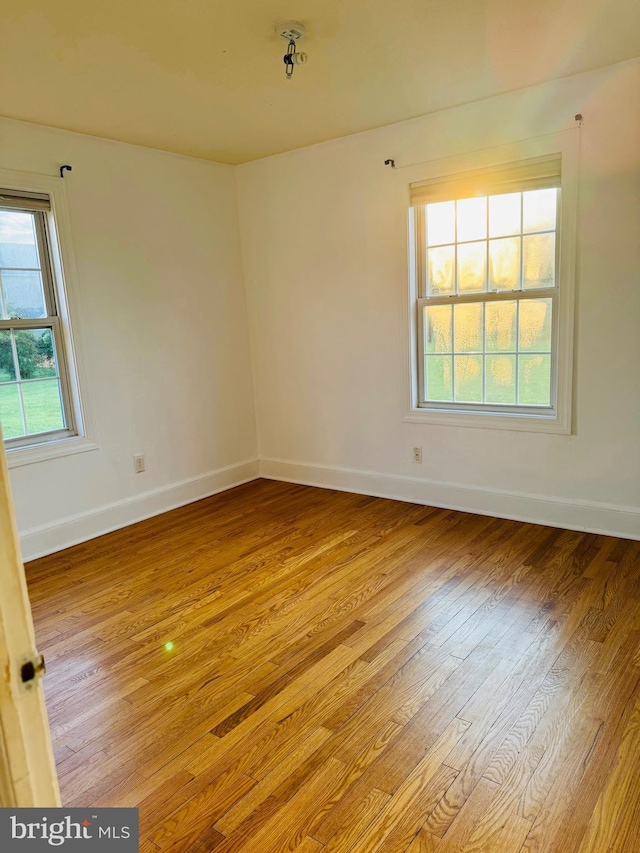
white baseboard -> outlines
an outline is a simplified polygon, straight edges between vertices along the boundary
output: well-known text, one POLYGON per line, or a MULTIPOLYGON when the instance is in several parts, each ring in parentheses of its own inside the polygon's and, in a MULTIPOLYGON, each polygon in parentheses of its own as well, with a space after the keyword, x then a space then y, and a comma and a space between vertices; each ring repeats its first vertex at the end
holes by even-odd
POLYGON ((253 459, 221 468, 203 475, 178 482, 171 485, 142 493, 111 504, 105 505, 94 510, 65 518, 52 524, 20 531, 20 542, 24 562, 52 553, 159 514, 253 480, 259 478, 259 460, 253 459))
POLYGON ((301 463, 279 459, 262 459, 260 463, 260 475, 264 478, 351 492, 491 516, 631 539, 640 539, 640 507, 631 507, 523 493, 483 489, 464 485, 405 476, 389 475, 374 472, 301 463))
POLYGON ((24 562, 38 558, 261 477, 312 486, 327 488, 551 526, 640 540, 640 508, 495 490, 488 490, 451 483, 351 469, 321 466, 279 459, 252 459, 222 468, 203 475, 144 493, 42 526, 21 531, 20 540, 24 562))

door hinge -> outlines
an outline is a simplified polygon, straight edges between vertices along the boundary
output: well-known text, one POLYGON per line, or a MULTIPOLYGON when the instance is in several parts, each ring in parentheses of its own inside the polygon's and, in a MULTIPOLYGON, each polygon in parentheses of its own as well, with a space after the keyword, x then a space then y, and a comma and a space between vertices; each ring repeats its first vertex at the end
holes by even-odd
POLYGON ((37 655, 22 664, 20 672, 22 685, 29 688, 38 680, 43 677, 46 671, 46 667, 45 660, 43 655, 37 655))

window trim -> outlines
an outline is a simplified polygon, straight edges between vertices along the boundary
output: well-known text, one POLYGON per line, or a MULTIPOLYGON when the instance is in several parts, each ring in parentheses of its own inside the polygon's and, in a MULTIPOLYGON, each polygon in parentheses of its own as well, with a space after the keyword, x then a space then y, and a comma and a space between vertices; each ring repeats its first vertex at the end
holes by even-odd
MULTIPOLYGON (((573 408, 573 379, 572 374, 574 350, 575 276, 579 134, 577 127, 557 133, 404 168, 401 173, 409 212, 408 231, 408 307, 405 326, 405 339, 407 356, 406 389, 403 418, 405 422, 457 426, 571 434, 575 427, 573 408), (542 411, 536 406, 535 411, 519 410, 500 411, 493 407, 481 410, 471 409, 463 403, 418 405, 419 379, 418 349, 420 337, 420 301, 417 250, 409 197, 411 184, 452 181, 483 170, 512 168, 528 160, 555 156, 561 157, 560 195, 561 199, 557 247, 557 286, 554 290, 557 309, 554 313, 556 358, 555 392, 556 408, 542 411)), ((478 301, 486 300, 486 294, 477 294, 478 301)), ((452 303, 452 297, 445 297, 446 304, 452 303)), ((431 298, 428 304, 437 304, 431 298)), ((545 287, 547 297, 550 289, 545 287)))
MULTIPOLYGON (((5 439, 5 447, 7 451, 77 436, 76 418, 70 391, 71 378, 69 374, 57 297, 51 259, 49 232, 49 224, 44 210, 31 208, 27 203, 22 208, 12 204, 12 208, 33 215, 33 220, 39 259, 46 316, 39 318, 0 320, 0 330, 17 331, 21 329, 50 329, 52 337, 58 370, 59 389, 66 426, 60 429, 44 431, 5 439)), ((38 380, 21 379, 20 385, 38 380)), ((0 196, 0 210, 6 208, 0 196)))
MULTIPOLYGON (((80 345, 72 330, 78 319, 79 309, 74 260, 70 237, 70 230, 64 179, 51 176, 0 169, 0 188, 18 193, 39 193, 47 195, 50 201, 50 211, 43 212, 47 222, 45 233, 45 249, 48 254, 49 268, 46 274, 54 276, 54 282, 50 282, 50 293, 55 302, 60 347, 57 353, 60 364, 59 371, 68 377, 67 388, 61 392, 68 394, 68 410, 72 419, 73 435, 68 430, 44 433, 28 437, 17 446, 9 440, 4 443, 9 469, 67 455, 98 449, 89 403, 86 391, 87 385, 80 345)), ((52 317, 47 317, 45 323, 50 326, 52 317)))

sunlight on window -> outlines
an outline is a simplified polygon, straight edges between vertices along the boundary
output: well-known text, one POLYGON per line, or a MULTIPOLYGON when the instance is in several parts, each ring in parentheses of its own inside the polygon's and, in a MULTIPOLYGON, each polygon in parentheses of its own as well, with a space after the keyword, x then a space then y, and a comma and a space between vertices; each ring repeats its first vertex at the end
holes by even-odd
POLYGON ((552 287, 555 283, 555 236, 552 232, 523 237, 523 285, 525 289, 532 289, 540 287, 552 287))
POLYGON ((433 295, 442 295, 453 294, 455 290, 454 274, 455 266, 455 250, 454 246, 445 246, 428 250, 428 272, 430 287, 430 293, 433 295))
POLYGON ((486 238, 487 234, 487 200, 485 197, 464 199, 456 202, 457 238, 458 242, 480 240, 486 238))
POLYGON ((455 242, 455 202, 450 202, 434 203, 427 206, 427 223, 428 245, 432 246, 435 245, 450 244, 455 242))
POLYGON ((512 193, 489 197, 489 237, 500 237, 519 234, 521 230, 521 193, 512 193))
POLYGON ((454 356, 454 378, 455 400, 459 402, 481 402, 483 393, 482 362, 482 356, 468 355, 470 356, 454 356))
POLYGON ((520 306, 519 317, 519 349, 523 351, 549 351, 551 347, 551 299, 523 301, 520 306))
POLYGON ((491 240, 489 244, 489 271, 490 279, 489 290, 514 290, 519 287, 520 273, 520 237, 508 237, 504 238, 491 240))
POLYGON ((458 291, 466 293, 481 292, 486 290, 486 242, 476 242, 458 244, 458 291))
POLYGON ((426 309, 426 318, 427 340, 426 344, 428 353, 446 353, 452 351, 452 310, 451 306, 446 305, 444 306, 434 306, 426 309))
POLYGON ((483 322, 484 306, 481 302, 471 304, 459 304, 454 306, 454 328, 455 352, 481 352, 483 348, 483 322))
POLYGON ((488 303, 486 307, 486 351, 516 351, 515 338, 517 306, 515 301, 488 303))
POLYGON ((486 360, 486 390, 485 394, 487 402, 498 404, 513 404, 516 400, 516 387, 515 382, 516 372, 515 355, 487 355, 486 360))
POLYGON ((555 256, 557 189, 551 188, 425 204, 426 270, 426 303, 423 309, 424 396, 426 401, 538 406, 550 405, 553 299, 526 292, 556 286, 555 256), (427 304, 431 298, 445 304, 427 304), (504 293, 514 294, 505 300, 504 293))
POLYGON ((527 233, 534 232, 556 230, 557 189, 544 189, 530 191, 523 193, 523 232, 527 233))

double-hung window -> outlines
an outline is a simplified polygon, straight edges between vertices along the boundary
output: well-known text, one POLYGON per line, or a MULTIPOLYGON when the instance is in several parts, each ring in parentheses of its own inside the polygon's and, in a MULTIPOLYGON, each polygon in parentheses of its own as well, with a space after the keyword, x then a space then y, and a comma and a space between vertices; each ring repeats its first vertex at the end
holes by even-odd
POLYGON ((50 230, 51 205, 48 194, 0 190, 0 420, 7 449, 16 449, 72 437, 78 433, 60 312, 59 294, 52 254, 52 237, 50 230))
POLYGON ((561 156, 552 155, 506 166, 412 184, 410 217, 416 324, 416 409, 451 415, 489 415, 546 420, 557 419, 561 290, 561 156))

